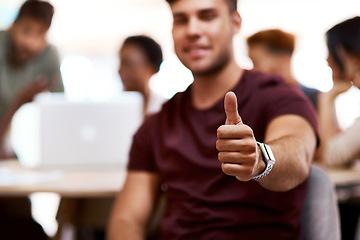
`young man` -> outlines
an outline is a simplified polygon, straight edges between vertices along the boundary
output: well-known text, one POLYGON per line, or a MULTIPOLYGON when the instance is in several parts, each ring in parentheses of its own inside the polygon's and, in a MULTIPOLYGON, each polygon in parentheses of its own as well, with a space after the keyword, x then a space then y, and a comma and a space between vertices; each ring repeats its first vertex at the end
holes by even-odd
POLYGON ((316 147, 316 118, 310 104, 298 90, 286 84, 280 79, 259 73, 241 69, 235 62, 232 43, 233 36, 240 30, 241 18, 237 11, 236 0, 176 0, 169 2, 174 19, 172 32, 176 54, 185 66, 191 70, 194 76, 194 82, 185 92, 176 94, 170 101, 165 104, 159 113, 147 119, 134 137, 130 158, 128 177, 114 207, 108 231, 108 239, 144 239, 146 227, 160 187, 167 192, 167 205, 159 227, 159 239, 300 239, 300 216, 306 192, 306 181, 310 168, 312 156, 316 147), (269 144, 265 146, 257 141, 269 144))
POLYGON ((279 29, 268 29, 256 33, 247 38, 248 54, 254 65, 254 70, 262 71, 262 72, 270 74, 281 75, 285 81, 294 86, 299 87, 312 103, 316 110, 317 109, 318 95, 319 91, 313 88, 309 88, 299 83, 293 75, 291 67, 292 55, 295 48, 295 36, 279 29))
POLYGON ((54 11, 53 6, 44 1, 32 0, 26 2, 22 5, 16 18, 10 28, 6 31, 0 31, 0 159, 10 157, 5 148, 5 136, 13 115, 18 108, 23 104, 32 100, 37 93, 48 90, 57 91, 63 91, 62 78, 61 80, 59 58, 56 49, 47 43, 46 35, 50 27, 54 11))
MULTIPOLYGON (((64 91, 60 71, 59 57, 55 48, 47 43, 46 35, 51 24, 54 11, 53 6, 46 1, 34 0, 28 0, 22 5, 16 18, 10 28, 6 31, 0 31, 0 159, 4 159, 13 157, 6 147, 5 138, 8 129, 12 118, 17 109, 27 102, 32 101, 33 97, 38 93, 49 90, 54 91, 64 91)), ((32 219, 30 202, 28 198, 22 197, 0 197, 0 239, 34 239, 38 240, 48 239, 41 226, 32 219)))
POLYGON ((142 94, 144 101, 144 115, 146 116, 160 110, 161 106, 165 101, 167 99, 157 94, 150 89, 149 82, 152 76, 158 72, 163 59, 162 51, 160 45, 151 38, 143 35, 138 35, 126 38, 119 52, 120 63, 119 72, 125 91, 137 91, 142 94))

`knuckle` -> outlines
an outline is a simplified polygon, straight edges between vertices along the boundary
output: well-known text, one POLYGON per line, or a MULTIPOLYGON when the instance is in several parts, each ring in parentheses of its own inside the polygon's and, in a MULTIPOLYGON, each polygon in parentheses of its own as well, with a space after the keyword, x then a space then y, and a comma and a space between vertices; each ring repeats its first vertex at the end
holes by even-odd
POLYGON ((222 163, 222 171, 227 175, 233 175, 232 172, 232 170, 230 166, 229 165, 229 164, 222 163))
POLYGON ((217 132, 217 138, 222 138, 224 134, 224 125, 220 125, 222 126, 218 127, 217 132))
POLYGON ((220 140, 217 140, 216 143, 216 149, 219 151, 221 151, 221 148, 222 144, 220 140))
POLYGON ((224 156, 223 152, 219 152, 218 155, 218 160, 222 162, 224 161, 224 156))

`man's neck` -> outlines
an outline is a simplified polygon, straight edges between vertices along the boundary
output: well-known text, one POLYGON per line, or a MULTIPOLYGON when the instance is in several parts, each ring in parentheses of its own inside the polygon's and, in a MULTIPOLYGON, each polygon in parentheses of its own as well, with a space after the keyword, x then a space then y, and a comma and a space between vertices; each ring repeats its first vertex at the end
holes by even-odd
POLYGON ((299 86, 299 85, 298 81, 294 78, 292 73, 290 72, 292 71, 288 71, 284 76, 285 79, 287 83, 289 83, 291 85, 295 86, 299 86))
POLYGON ((194 81, 192 85, 192 100, 193 106, 197 109, 206 109, 211 107, 224 97, 226 93, 234 88, 239 81, 243 73, 243 69, 241 69, 236 63, 234 59, 225 66, 217 71, 206 74, 202 74, 194 75, 194 81))
POLYGON ((283 67, 279 71, 283 77, 286 82, 291 85, 295 86, 299 86, 299 84, 295 78, 294 77, 291 68, 290 64, 291 66, 290 60, 286 65, 282 65, 283 67))

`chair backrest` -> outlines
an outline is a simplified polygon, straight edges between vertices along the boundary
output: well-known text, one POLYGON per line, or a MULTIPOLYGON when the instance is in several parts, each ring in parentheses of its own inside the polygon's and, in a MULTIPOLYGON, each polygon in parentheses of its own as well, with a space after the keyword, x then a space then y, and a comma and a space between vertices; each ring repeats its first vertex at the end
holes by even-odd
POLYGON ((302 213, 302 217, 301 221, 302 225, 302 240, 340 240, 341 238, 339 210, 338 209, 337 199, 334 186, 325 171, 318 166, 313 165, 310 174, 308 184, 309 185, 305 205, 302 213))

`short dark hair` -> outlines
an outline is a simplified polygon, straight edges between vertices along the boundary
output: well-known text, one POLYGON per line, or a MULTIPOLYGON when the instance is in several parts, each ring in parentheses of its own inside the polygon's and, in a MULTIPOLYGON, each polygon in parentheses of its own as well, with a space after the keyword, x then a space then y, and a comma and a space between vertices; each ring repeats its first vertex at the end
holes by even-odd
POLYGON ((121 50, 124 46, 129 45, 134 45, 138 47, 142 50, 150 64, 154 66, 154 68, 155 72, 159 72, 160 66, 163 61, 163 56, 162 51, 160 46, 156 41, 151 38, 147 36, 141 35, 137 35, 135 36, 131 36, 125 39, 125 40, 121 48, 121 50))
MULTIPOLYGON (((227 2, 229 6, 230 12, 233 12, 237 10, 237 0, 226 0, 226 2, 227 2)), ((179 0, 166 0, 166 3, 167 1, 169 5, 170 5, 175 2, 179 0)))
POLYGON ((49 2, 40 0, 27 0, 22 5, 16 18, 16 20, 20 19, 23 17, 30 17, 42 22, 43 23, 48 27, 46 28, 50 28, 51 23, 54 12, 54 8, 49 2))
POLYGON ((279 29, 268 29, 270 30, 266 30, 260 31, 252 35, 247 38, 247 43, 249 47, 258 44, 264 45, 270 51, 274 53, 286 53, 291 55, 293 52, 295 48, 295 36, 292 34, 283 31, 279 29))
POLYGON ((328 50, 330 55, 338 65, 343 72, 344 70, 344 66, 337 52, 337 47, 342 46, 344 50, 350 53, 355 54, 360 56, 360 17, 356 15, 356 17, 349 19, 337 24, 326 32, 328 50))

